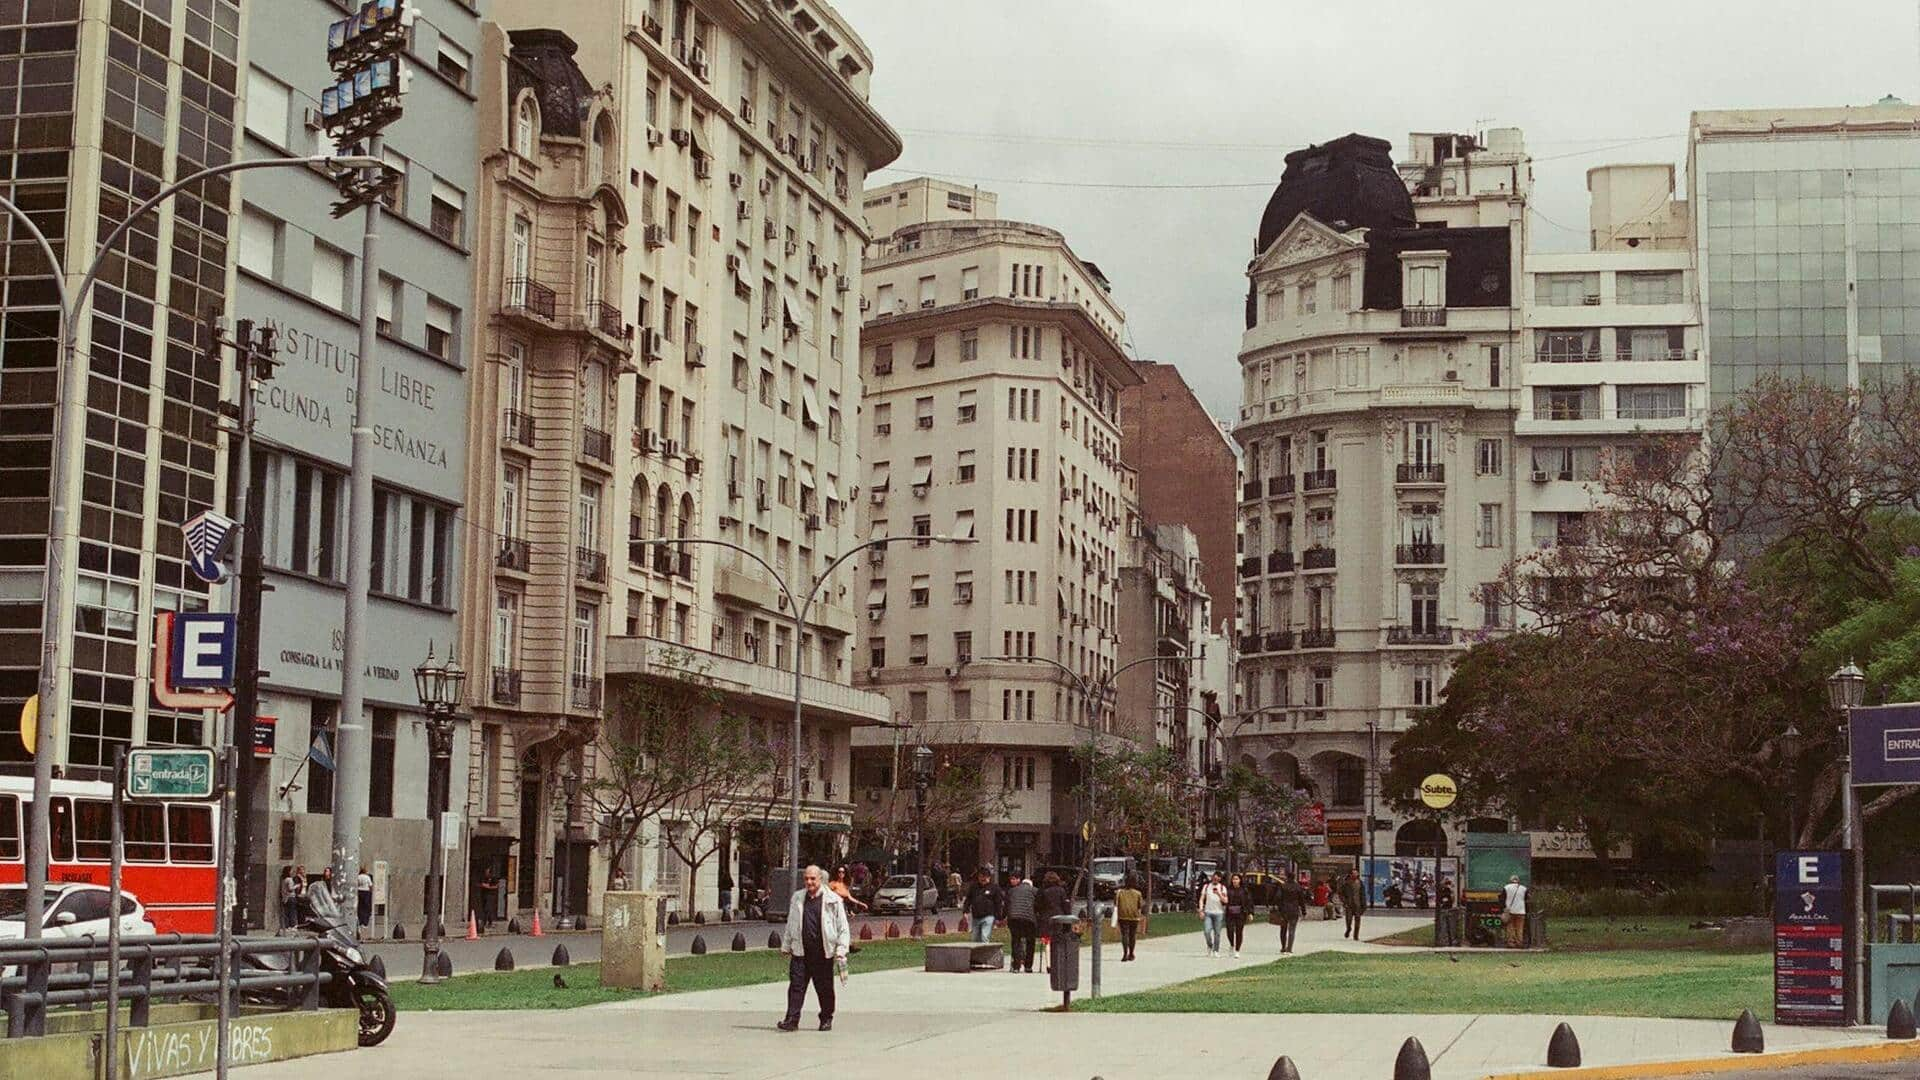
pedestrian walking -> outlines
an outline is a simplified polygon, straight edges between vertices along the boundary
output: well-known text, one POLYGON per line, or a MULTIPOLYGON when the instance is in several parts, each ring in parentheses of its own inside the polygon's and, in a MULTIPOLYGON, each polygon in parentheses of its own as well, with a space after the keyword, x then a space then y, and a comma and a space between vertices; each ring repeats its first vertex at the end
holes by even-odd
MULTIPOLYGON (((841 866, 835 872, 828 886, 848 907, 850 913, 865 912, 869 906, 854 897, 849 884, 849 876, 847 867, 841 866)), ((916 915, 919 907, 916 902, 916 915)))
POLYGON ((1123 948, 1122 961, 1134 961, 1137 937, 1143 918, 1144 898, 1133 875, 1128 875, 1120 888, 1116 890, 1114 912, 1115 926, 1119 929, 1123 948))
POLYGON ((1225 909, 1225 925, 1227 937, 1234 958, 1239 958, 1244 939, 1245 926, 1251 906, 1250 896, 1241 876, 1236 873, 1231 876, 1228 882, 1225 909))
POLYGON ((1051 936, 1054 918, 1072 914, 1069 898, 1058 873, 1050 870, 1045 875, 1036 902, 1036 922, 1047 958, 1046 970, 1051 971, 1051 936))
POLYGON ((1517 874, 1511 876, 1508 883, 1503 887, 1503 914, 1506 946, 1510 948, 1521 948, 1525 946, 1527 911, 1527 887, 1521 883, 1517 874))
POLYGON ((946 875, 946 890, 950 902, 958 905, 961 901, 961 892, 963 884, 963 880, 958 870, 949 868, 946 875))
POLYGON ((364 932, 370 927, 373 912, 374 882, 367 866, 361 865, 355 879, 357 907, 357 920, 359 929, 364 932))
POLYGON ((991 871, 982 866, 976 873, 975 882, 968 891, 962 906, 963 912, 972 921, 971 940, 977 944, 989 941, 994 924, 1004 905, 1004 895, 1001 889, 993 883, 991 871))
POLYGON ((1361 916, 1367 904, 1366 883, 1361 880, 1357 869, 1350 869, 1347 877, 1340 885, 1339 896, 1345 915, 1345 928, 1342 938, 1350 938, 1356 941, 1360 940, 1361 924, 1361 916))
POLYGON ((1454 905, 1454 889, 1451 879, 1442 877, 1439 881, 1436 888, 1436 907, 1440 909, 1451 909, 1454 905))
POLYGON ((808 865, 803 872, 803 887, 791 896, 780 950, 789 957, 788 1005, 785 1017, 776 1025, 779 1030, 791 1032, 797 1029, 809 982, 814 989, 819 1013, 819 1031, 831 1031, 836 1002, 834 979, 837 967, 841 982, 846 978, 845 963, 852 938, 845 905, 837 894, 823 887, 823 872, 819 866, 808 865))
POLYGON ((1319 881, 1314 885, 1312 896, 1313 906, 1323 909, 1323 919, 1329 920, 1333 917, 1330 905, 1332 898, 1332 881, 1330 876, 1319 881))
POLYGON ((285 868, 285 872, 280 884, 281 921, 283 929, 292 929, 298 926, 300 921, 300 901, 304 885, 304 867, 297 867, 290 865, 285 868))
POLYGON ((499 906, 502 887, 495 866, 489 865, 485 869, 481 880, 477 887, 478 892, 477 917, 479 930, 484 933, 489 930, 499 906))
POLYGON ((1005 912, 1010 938, 1010 972, 1032 972, 1037 927, 1035 922, 1039 892, 1031 882, 1023 880, 1020 871, 1016 869, 1010 873, 1008 886, 1005 891, 1005 912))
POLYGON ((731 920, 735 882, 724 860, 720 865, 718 871, 718 900, 722 917, 727 920, 731 920))
POLYGON ((1202 887, 1196 908, 1203 919, 1203 934, 1208 956, 1218 957, 1226 909, 1227 891, 1220 872, 1215 872, 1202 887))
POLYGON ((1310 899, 1306 889, 1297 879, 1288 876, 1279 883, 1274 905, 1274 921, 1280 927, 1282 953, 1293 953, 1298 924, 1310 899))

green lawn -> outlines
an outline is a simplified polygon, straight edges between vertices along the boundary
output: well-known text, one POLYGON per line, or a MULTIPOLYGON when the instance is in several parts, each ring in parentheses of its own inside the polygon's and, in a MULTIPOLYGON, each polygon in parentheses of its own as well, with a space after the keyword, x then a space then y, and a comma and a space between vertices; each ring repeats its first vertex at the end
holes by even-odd
MULTIPOLYGON (((1745 1007, 1770 1021, 1772 997, 1770 958, 1766 950, 1723 948, 1716 932, 1689 930, 1685 918, 1568 918, 1549 921, 1550 953, 1478 951, 1387 956, 1332 953, 1311 954, 1141 993, 1106 998, 1077 1007, 1106 1012, 1375 1013, 1534 1013, 1732 1019, 1745 1007)), ((1430 927, 1423 926, 1378 939, 1386 943, 1430 944, 1430 927)))
MULTIPOLYGON (((1554 952, 1613 951, 1623 949, 1700 949, 1716 951, 1756 951, 1751 949, 1726 949, 1721 931, 1709 929, 1691 929, 1690 924, 1705 920, 1687 916, 1634 916, 1624 917, 1578 916, 1554 917, 1548 917, 1548 939, 1554 952)), ((1423 922, 1417 926, 1371 940, 1379 944, 1425 946, 1433 945, 1432 922, 1423 922)))
MULTIPOLYGON (((393 983, 392 994, 399 1011, 556 1009, 582 1006, 642 996, 638 991, 601 987, 598 963, 583 963, 564 968, 537 968, 501 973, 489 972, 458 976, 431 987, 407 981, 393 983), (552 985, 556 972, 569 984, 565 990, 552 985)), ((667 994, 784 981, 787 976, 787 957, 765 949, 739 953, 724 951, 701 956, 672 956, 667 963, 667 994)), ((849 960, 852 974, 919 966, 924 961, 920 943, 904 937, 857 942, 861 951, 849 960)), ((1183 913, 1153 916, 1149 922, 1149 936, 1197 932, 1200 923, 1197 916, 1183 913)), ((1107 926, 1102 933, 1106 941, 1116 941, 1118 932, 1107 926)), ((993 939, 1005 943, 1008 939, 1005 929, 996 929, 993 939)), ((950 934, 926 940, 965 940, 962 935, 950 934)))

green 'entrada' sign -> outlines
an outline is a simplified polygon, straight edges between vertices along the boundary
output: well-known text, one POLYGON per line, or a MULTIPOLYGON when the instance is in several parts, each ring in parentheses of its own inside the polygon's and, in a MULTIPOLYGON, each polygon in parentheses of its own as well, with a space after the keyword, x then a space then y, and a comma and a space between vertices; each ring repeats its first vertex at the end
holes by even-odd
POLYGON ((136 748, 129 751, 127 759, 126 794, 132 798, 198 800, 211 799, 215 792, 215 754, 209 748, 136 748))

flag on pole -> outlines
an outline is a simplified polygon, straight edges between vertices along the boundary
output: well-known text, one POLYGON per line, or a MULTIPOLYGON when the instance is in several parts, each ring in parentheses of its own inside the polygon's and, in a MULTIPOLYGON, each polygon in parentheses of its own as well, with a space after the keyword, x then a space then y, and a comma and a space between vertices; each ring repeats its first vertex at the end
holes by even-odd
POLYGON ((308 757, 313 763, 330 771, 335 771, 335 763, 327 739, 325 731, 315 734, 309 749, 308 757))

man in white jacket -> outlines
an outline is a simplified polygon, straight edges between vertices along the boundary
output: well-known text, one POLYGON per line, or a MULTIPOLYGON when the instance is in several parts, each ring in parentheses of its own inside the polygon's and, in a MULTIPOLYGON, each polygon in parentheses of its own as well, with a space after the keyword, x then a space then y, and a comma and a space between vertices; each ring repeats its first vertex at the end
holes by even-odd
POLYGON ((823 875, 821 867, 809 865, 803 872, 804 888, 795 892, 790 902, 780 950, 790 957, 787 1016, 776 1026, 783 1031, 797 1030, 809 981, 814 987, 819 1009, 819 1030, 830 1031, 835 1007, 834 967, 844 964, 851 944, 850 925, 843 901, 837 894, 822 887, 823 875))

